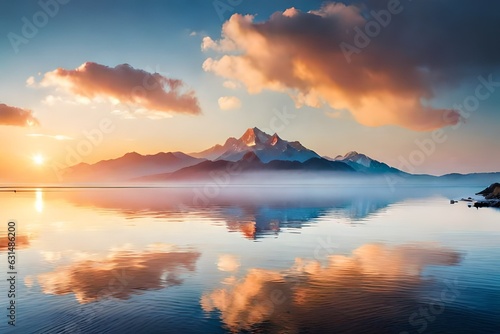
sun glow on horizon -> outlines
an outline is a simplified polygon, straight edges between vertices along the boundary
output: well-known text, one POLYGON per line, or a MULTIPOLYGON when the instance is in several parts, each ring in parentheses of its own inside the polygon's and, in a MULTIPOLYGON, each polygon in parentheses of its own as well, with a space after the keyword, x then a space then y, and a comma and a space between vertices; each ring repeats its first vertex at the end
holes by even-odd
POLYGON ((45 161, 44 157, 40 154, 35 154, 37 155, 34 155, 32 159, 34 164, 39 165, 43 165, 45 161))

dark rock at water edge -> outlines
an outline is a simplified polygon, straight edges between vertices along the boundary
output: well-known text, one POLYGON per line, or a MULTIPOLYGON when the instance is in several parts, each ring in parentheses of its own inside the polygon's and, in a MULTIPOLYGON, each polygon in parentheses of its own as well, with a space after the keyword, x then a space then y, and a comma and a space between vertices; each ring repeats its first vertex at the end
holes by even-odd
POLYGON ((485 207, 491 207, 500 208, 500 183, 494 183, 482 191, 476 194, 477 195, 481 195, 485 197, 485 201, 478 201, 474 203, 474 207, 478 208, 485 207))
POLYGON ((487 199, 500 199, 500 183, 494 183, 482 191, 476 194, 477 195, 481 195, 485 197, 487 199))

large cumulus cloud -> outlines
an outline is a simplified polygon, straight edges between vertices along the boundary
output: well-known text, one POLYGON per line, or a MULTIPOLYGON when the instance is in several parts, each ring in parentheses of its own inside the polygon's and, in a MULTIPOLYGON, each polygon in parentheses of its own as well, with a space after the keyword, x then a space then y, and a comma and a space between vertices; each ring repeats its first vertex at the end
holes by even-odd
POLYGON ((44 75, 41 86, 54 86, 65 90, 79 97, 90 99, 105 98, 117 103, 132 104, 151 111, 197 114, 201 113, 198 101, 193 91, 183 89, 184 84, 182 80, 168 78, 157 73, 149 73, 143 70, 136 69, 127 64, 122 64, 115 67, 111 67, 91 62, 87 62, 73 70, 59 68, 44 75))
POLYGON ((357 121, 367 126, 396 125, 419 131, 429 130, 455 124, 460 121, 460 114, 453 109, 433 107, 430 102, 441 88, 448 88, 468 78, 491 72, 500 62, 500 49, 485 36, 494 36, 500 33, 500 25, 494 17, 498 4, 478 5, 470 1, 410 2, 401 3, 396 14, 391 15, 391 21, 378 35, 371 38, 369 43, 348 56, 341 46, 343 42, 356 47, 354 40, 357 28, 364 32, 367 23, 374 20, 373 11, 387 10, 388 1, 369 0, 350 5, 331 2, 325 4, 318 10, 303 12, 293 8, 273 14, 268 20, 257 22, 255 16, 235 14, 223 26, 221 39, 215 40, 205 36, 202 47, 205 51, 214 50, 221 55, 206 59, 202 68, 225 78, 242 82, 250 93, 257 93, 265 89, 289 93, 298 106, 306 105, 316 107, 327 105, 335 109, 350 111, 357 121))

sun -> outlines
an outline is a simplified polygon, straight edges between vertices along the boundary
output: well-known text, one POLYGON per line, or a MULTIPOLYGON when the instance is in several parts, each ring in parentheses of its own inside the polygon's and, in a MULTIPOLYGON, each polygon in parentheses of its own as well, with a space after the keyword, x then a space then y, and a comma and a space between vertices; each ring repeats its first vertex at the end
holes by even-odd
POLYGON ((43 165, 45 160, 43 156, 40 154, 36 154, 38 155, 34 155, 32 159, 34 164, 39 165, 43 165))

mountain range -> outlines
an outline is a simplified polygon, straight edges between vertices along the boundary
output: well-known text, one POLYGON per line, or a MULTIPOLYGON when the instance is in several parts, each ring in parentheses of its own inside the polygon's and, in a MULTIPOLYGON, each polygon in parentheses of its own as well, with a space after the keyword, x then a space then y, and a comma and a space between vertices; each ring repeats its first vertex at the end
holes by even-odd
MULTIPOLYGON (((152 155, 144 155, 134 152, 128 153, 121 157, 114 159, 100 161, 94 164, 81 163, 67 169, 64 175, 65 181, 74 182, 113 182, 132 181, 149 182, 198 180, 209 179, 222 172, 233 173, 237 172, 238 176, 242 176, 266 172, 266 177, 280 178, 284 175, 294 175, 306 180, 313 176, 321 175, 364 176, 385 176, 389 175, 394 178, 405 178, 414 177, 419 180, 433 180, 437 177, 426 175, 412 175, 371 158, 364 154, 352 151, 344 155, 333 158, 321 156, 314 151, 305 147, 299 141, 288 141, 283 139, 277 134, 270 135, 255 127, 247 129, 240 138, 229 137, 224 144, 218 144, 203 151, 187 154, 180 152, 162 152, 152 155)), ((487 174, 473 174, 471 179, 478 180, 484 176, 490 179, 498 178, 500 173, 491 173, 487 174)), ((440 178, 451 181, 466 178, 468 175, 450 174, 440 178)))
POLYGON ((282 139, 276 133, 272 135, 267 134, 254 126, 254 128, 250 128, 238 139, 232 137, 228 138, 223 145, 216 145, 202 152, 189 154, 194 157, 210 160, 223 160, 236 162, 243 158, 246 153, 253 152, 264 164, 275 160, 304 162, 312 158, 321 158, 317 153, 304 147, 299 141, 290 142, 282 139))
POLYGON ((373 159, 363 154, 361 154, 355 151, 351 151, 343 156, 340 155, 333 159, 326 157, 324 158, 334 161, 339 161, 344 163, 348 165, 357 171, 363 172, 374 173, 403 173, 402 171, 395 168, 391 167, 386 164, 373 159))
POLYGON ((69 180, 78 182, 123 181, 154 174, 174 172, 183 168, 195 165, 204 161, 206 159, 196 158, 180 152, 158 153, 154 155, 144 155, 134 152, 130 152, 119 158, 100 161, 94 164, 81 163, 71 167, 64 171, 64 177, 69 180))

